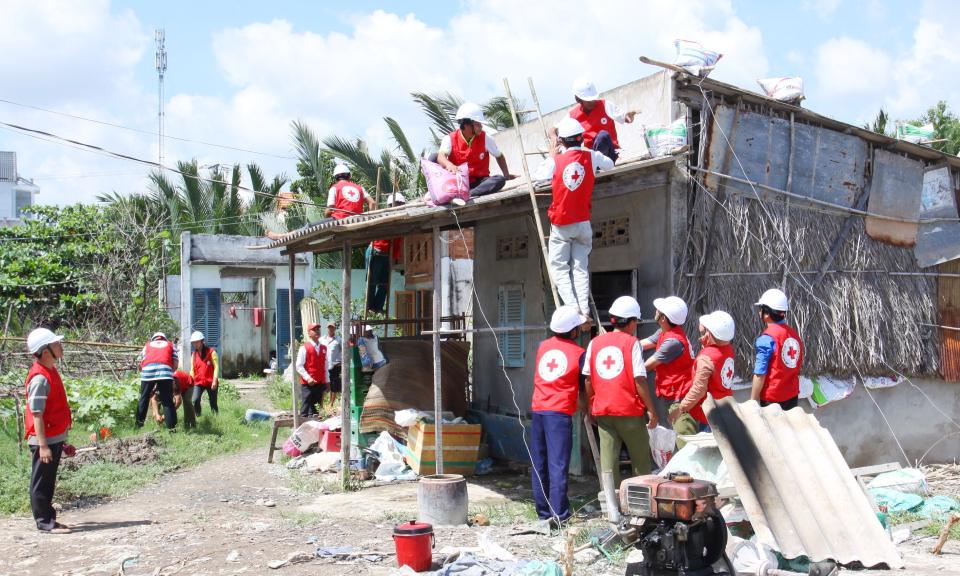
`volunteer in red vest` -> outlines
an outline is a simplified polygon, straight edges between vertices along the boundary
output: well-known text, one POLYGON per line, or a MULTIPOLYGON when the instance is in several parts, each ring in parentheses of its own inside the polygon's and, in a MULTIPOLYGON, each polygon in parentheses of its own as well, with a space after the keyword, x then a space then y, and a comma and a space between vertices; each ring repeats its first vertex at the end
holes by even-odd
POLYGON ((555 336, 541 342, 538 348, 531 409, 533 414, 531 448, 534 473, 532 480, 536 509, 539 519, 560 523, 571 516, 567 491, 570 459, 572 447, 573 415, 578 409, 585 409, 582 372, 587 354, 574 340, 579 336, 581 320, 579 312, 573 306, 562 306, 553 313, 550 326, 555 336))
POLYGON ((581 314, 584 322, 589 322, 589 271, 588 262, 593 243, 593 235, 591 223, 591 199, 595 181, 595 172, 613 169, 613 162, 601 153, 583 148, 583 127, 573 118, 564 118, 557 126, 559 141, 552 145, 547 159, 538 166, 533 178, 540 182, 551 181, 553 198, 548 214, 551 224, 549 243, 549 254, 550 274, 565 305, 574 306, 581 314))
MULTIPOLYGON (((189 374, 180 370, 174 372, 173 396, 175 409, 179 409, 182 405, 184 408, 184 423, 185 427, 194 427, 196 423, 192 405, 189 401, 183 402, 184 397, 189 398, 194 386, 193 379, 189 374)), ((164 423, 164 417, 159 410, 159 394, 155 392, 151 400, 151 407, 155 421, 159 424, 164 423)))
MULTIPOLYGON (((402 258, 403 238, 399 237, 391 240, 382 240, 374 241, 368 248, 367 252, 368 296, 367 307, 370 312, 379 313, 385 313, 384 305, 388 296, 389 287, 390 262, 391 258, 395 263, 402 258)), ((387 207, 402 206, 407 202, 401 191, 387 196, 387 207)))
POLYGON ((799 333, 784 321, 789 308, 787 296, 779 289, 772 289, 765 292, 756 304, 759 308, 759 314, 766 326, 766 330, 756 341, 757 356, 754 371, 751 399, 760 401, 761 406, 779 404, 784 411, 798 407, 799 393, 799 374, 803 358, 803 345, 799 333))
POLYGON ((507 180, 513 180, 518 176, 510 174, 506 160, 492 137, 483 130, 484 115, 479 105, 469 102, 459 106, 455 119, 458 125, 458 129, 445 136, 441 141, 438 153, 430 155, 428 159, 439 164, 454 174, 459 174, 459 165, 468 164, 471 197, 481 196, 497 192, 503 188, 507 180), (490 156, 496 159, 502 175, 490 175, 490 156))
POLYGON ((587 361, 584 368, 586 394, 591 413, 599 429, 602 471, 613 470, 616 484, 620 486, 619 457, 622 445, 626 444, 630 456, 633 476, 651 474, 649 435, 648 430, 657 427, 658 419, 648 386, 640 341, 634 336, 641 314, 639 305, 633 297, 623 296, 614 301, 609 310, 614 329, 593 339, 587 347, 587 361), (650 420, 644 423, 644 415, 650 420))
POLYGON ((195 331, 191 336, 191 343, 193 347, 190 376, 194 379, 194 389, 192 399, 193 409, 197 418, 202 415, 201 401, 204 393, 207 394, 211 410, 214 414, 218 413, 218 394, 220 367, 219 358, 216 350, 206 345, 205 338, 201 332, 195 331))
POLYGON ((36 358, 26 377, 25 438, 31 452, 32 466, 30 481, 30 502, 38 531, 67 535, 72 530, 56 521, 56 512, 52 503, 54 495, 59 465, 62 455, 70 456, 74 452, 73 447, 65 444, 73 421, 64 386, 55 364, 63 355, 62 337, 44 328, 37 328, 27 336, 27 349, 36 358))
MULTIPOLYGON (((693 357, 692 350, 682 326, 686 320, 688 312, 687 304, 679 297, 672 296, 665 298, 655 299, 653 303, 656 310, 655 319, 659 327, 655 333, 640 342, 644 350, 655 349, 654 354, 646 360, 645 365, 647 371, 655 370, 655 395, 668 403, 668 413, 677 408, 683 397, 681 391, 689 386, 692 377, 693 357)), ((671 423, 673 429, 679 435, 689 435, 698 433, 698 424, 690 415, 685 415, 671 423)), ((677 447, 681 448, 687 443, 679 439, 677 447)))
POLYGON ((324 392, 331 392, 327 361, 327 348, 320 341, 321 325, 312 322, 307 328, 308 339, 299 347, 296 363, 296 370, 300 377, 302 401, 300 417, 308 417, 320 415, 317 408, 318 403, 322 405, 324 392))
POLYGON ((365 190, 362 186, 351 181, 351 173, 348 167, 342 164, 337 164, 334 169, 335 184, 328 191, 327 209, 324 217, 342 219, 364 213, 364 205, 369 210, 377 209, 375 201, 365 190))
POLYGON ((692 378, 681 392, 682 400, 677 407, 671 409, 668 419, 672 424, 685 415, 693 416, 699 426, 699 431, 710 431, 702 406, 708 392, 716 400, 732 395, 735 361, 734 349, 730 344, 735 335, 735 325, 732 317, 724 311, 716 311, 708 315, 701 316, 699 320, 700 341, 703 346, 695 361, 691 374, 692 378))
POLYGON ((144 347, 141 353, 141 392, 136 411, 136 427, 142 427, 150 407, 150 401, 154 393, 158 393, 164 413, 164 419, 167 429, 173 429, 177 422, 177 415, 173 397, 173 375, 179 359, 176 348, 162 332, 156 332, 144 347))
MULTIPOLYGON (((582 124, 585 132, 585 140, 584 144, 586 148, 599 151, 616 163, 618 157, 619 142, 615 123, 632 123, 639 110, 634 110, 623 112, 613 103, 599 98, 599 93, 592 81, 585 77, 580 77, 575 80, 572 91, 578 104, 569 112, 569 116, 582 124)), ((557 128, 553 128, 550 133, 552 141, 557 138, 557 128)))

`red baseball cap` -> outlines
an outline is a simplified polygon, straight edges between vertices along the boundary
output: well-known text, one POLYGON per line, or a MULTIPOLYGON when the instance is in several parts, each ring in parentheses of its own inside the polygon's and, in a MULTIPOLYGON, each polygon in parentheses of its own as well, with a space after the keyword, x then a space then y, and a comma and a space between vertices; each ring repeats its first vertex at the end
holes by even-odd
POLYGON ((308 325, 307 330, 308 332, 312 331, 321 327, 321 325, 316 323, 312 323, 308 325))

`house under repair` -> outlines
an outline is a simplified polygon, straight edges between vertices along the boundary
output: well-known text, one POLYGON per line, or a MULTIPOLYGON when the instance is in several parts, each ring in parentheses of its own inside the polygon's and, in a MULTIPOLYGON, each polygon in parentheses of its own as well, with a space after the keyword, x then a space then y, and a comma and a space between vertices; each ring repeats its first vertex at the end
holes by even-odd
MULTIPOLYGON (((790 322, 805 339, 804 382, 820 423, 830 430, 850 467, 889 461, 946 460, 960 454, 960 312, 960 224, 955 193, 960 186, 960 158, 864 130, 721 82, 664 71, 601 94, 624 109, 641 109, 634 123, 619 127, 622 154, 615 169, 597 175, 593 198, 592 294, 601 319, 616 296, 634 295, 646 316, 637 336, 654 332, 652 300, 676 293, 690 305, 687 335, 697 334, 697 316, 720 308, 736 320, 737 376, 748 389, 755 355, 753 343, 764 329, 753 304, 766 288, 781 287, 791 298, 790 322), (667 124, 685 119, 690 150, 671 156, 649 157, 641 125, 667 124)), ((535 186, 535 200, 521 178, 499 193, 477 198, 460 207, 412 204, 324 223, 268 245, 292 260, 295 254, 341 251, 382 238, 407 237, 432 231, 433 251, 440 253, 445 234, 474 228, 474 297, 471 316, 442 323, 435 298, 431 331, 412 338, 432 339, 432 366, 391 378, 375 374, 373 385, 439 391, 443 377, 443 406, 482 424, 491 455, 528 462, 519 425, 529 417, 537 344, 549 336, 545 326, 555 308, 531 209, 534 200, 544 222, 551 197, 549 184, 535 186), (472 369, 468 383, 465 371, 446 370, 451 344, 462 354, 471 345, 464 335, 472 336, 472 369)), ((511 167, 521 167, 523 151, 544 148, 546 137, 539 122, 527 122, 495 136, 511 167)), ((442 401, 417 392, 403 408, 431 409, 442 401)), ((583 471, 585 442, 576 439, 571 471, 583 471)), ((392 428, 360 416, 361 431, 392 428)), ((543 116, 546 126, 557 124, 569 107, 543 116)), ((391 363, 405 352, 391 353, 391 338, 382 343, 391 363)), ((434 278, 442 277, 441 259, 434 259, 434 278)), ((662 423, 666 418, 666 405, 656 405, 662 423)), ((735 394, 741 402, 750 396, 743 388, 735 394)), ((531 171, 541 159, 531 155, 531 171)))

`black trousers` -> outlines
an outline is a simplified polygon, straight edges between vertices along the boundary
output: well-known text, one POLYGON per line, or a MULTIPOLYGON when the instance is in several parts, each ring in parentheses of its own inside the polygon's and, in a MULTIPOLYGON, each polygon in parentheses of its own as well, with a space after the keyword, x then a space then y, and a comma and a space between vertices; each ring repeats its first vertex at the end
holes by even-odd
POLYGON ((301 417, 317 416, 319 413, 317 407, 317 403, 322 403, 324 394, 326 389, 325 385, 321 383, 308 386, 301 383, 301 392, 302 400, 300 414, 301 417))
POLYGON ((53 507, 52 503, 55 490, 58 469, 61 458, 64 442, 48 444, 52 457, 51 463, 43 463, 39 456, 39 446, 30 446, 32 458, 32 469, 30 483, 30 494, 31 506, 38 530, 48 531, 54 528, 56 523, 56 512, 53 507))
POLYGON ((329 373, 331 388, 331 392, 336 393, 342 393, 342 364, 338 364, 330 368, 329 373))
MULTIPOLYGON (((506 181, 502 175, 481 177, 470 182, 470 193, 471 197, 478 197, 494 193, 502 189, 505 185, 506 181)), ((427 158, 432 162, 437 163, 438 154, 434 153, 427 158)))
POLYGON ((165 422, 167 429, 171 429, 175 428, 177 421, 177 413, 174 402, 173 395, 173 379, 164 379, 162 380, 141 380, 141 392, 137 407, 136 418, 136 427, 142 427, 145 421, 150 405, 150 400, 155 390, 159 395, 161 404, 163 408, 165 422))
POLYGON ((799 403, 799 396, 797 396, 788 400, 779 402, 775 402, 760 400, 761 407, 768 406, 774 404, 779 404, 784 411, 786 411, 798 407, 799 403))
POLYGON ((210 387, 195 385, 192 401, 193 403, 195 413, 198 418, 202 414, 201 405, 201 400, 204 392, 208 393, 208 398, 212 412, 214 413, 218 413, 218 390, 214 390, 210 387))
POLYGON ((368 265, 368 285, 372 284, 369 289, 367 309, 374 312, 383 312, 386 299, 388 295, 389 269, 389 255, 381 252, 375 251, 371 249, 368 265))
POLYGON ((601 130, 597 134, 593 142, 593 150, 600 152, 615 162, 617 161, 618 155, 616 147, 610 134, 605 130, 601 130))

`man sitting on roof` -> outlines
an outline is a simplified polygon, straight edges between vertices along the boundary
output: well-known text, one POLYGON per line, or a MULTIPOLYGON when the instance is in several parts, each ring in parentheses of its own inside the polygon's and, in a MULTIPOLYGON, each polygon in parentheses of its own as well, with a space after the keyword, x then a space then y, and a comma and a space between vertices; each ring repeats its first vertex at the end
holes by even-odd
POLYGON ((343 219, 354 215, 363 214, 365 204, 368 210, 377 210, 376 201, 358 184, 351 182, 351 173, 348 167, 342 164, 337 164, 334 169, 335 184, 329 189, 328 195, 327 208, 323 219, 311 222, 296 230, 281 234, 265 229, 265 235, 272 240, 281 240, 307 228, 326 222, 343 219))
POLYGON ((593 235, 590 219, 591 213, 591 201, 596 171, 611 170, 615 165, 612 160, 598 151, 583 148, 584 130, 580 123, 569 117, 561 120, 557 126, 559 140, 552 145, 547 159, 538 166, 533 178, 540 182, 552 180, 553 200, 548 210, 551 227, 549 241, 549 272, 564 304, 575 308, 581 315, 584 322, 589 322, 589 278, 588 257, 592 249, 593 235))
POLYGON ((432 155, 427 159, 439 164, 454 174, 459 174, 458 166, 468 163, 471 197, 482 196, 496 192, 503 188, 507 180, 513 180, 518 176, 510 174, 505 158, 492 137, 483 131, 483 127, 481 123, 485 121, 482 110, 477 104, 468 102, 459 107, 455 119, 460 127, 443 138, 438 153, 432 155), (503 176, 490 176, 490 159, 488 155, 495 157, 503 176))
MULTIPOLYGON (((599 98, 599 94, 593 82, 586 77, 580 77, 575 80, 572 91, 578 104, 569 113, 570 117, 580 122, 584 129, 584 147, 601 152, 615 162, 617 162, 619 145, 615 123, 632 123, 639 110, 634 110, 623 112, 613 103, 599 98)), ((550 132, 551 141, 555 143, 557 139, 557 128, 553 127, 550 132)))

